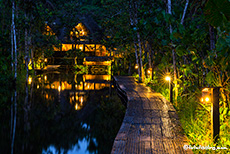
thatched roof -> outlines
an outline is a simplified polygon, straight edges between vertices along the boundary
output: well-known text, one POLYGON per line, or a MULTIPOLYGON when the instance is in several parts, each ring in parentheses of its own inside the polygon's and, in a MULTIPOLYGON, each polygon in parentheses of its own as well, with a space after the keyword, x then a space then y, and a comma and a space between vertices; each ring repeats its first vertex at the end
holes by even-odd
POLYGON ((71 43, 71 41, 69 37, 70 32, 74 27, 80 23, 81 23, 86 27, 89 32, 89 40, 91 43, 95 43, 100 41, 101 40, 103 36, 103 32, 96 22, 91 17, 91 16, 86 14, 84 15, 79 15, 75 16, 75 20, 77 19, 76 25, 75 23, 74 26, 72 26, 67 22, 63 23, 60 18, 55 18, 52 23, 48 23, 48 24, 56 35, 58 39, 62 41, 62 43, 71 43))

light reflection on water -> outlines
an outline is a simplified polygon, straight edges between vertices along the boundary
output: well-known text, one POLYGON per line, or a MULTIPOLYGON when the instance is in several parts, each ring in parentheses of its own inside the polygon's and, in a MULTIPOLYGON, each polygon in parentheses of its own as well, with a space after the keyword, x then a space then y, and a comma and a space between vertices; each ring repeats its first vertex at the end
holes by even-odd
MULTIPOLYGON (((90 143, 86 141, 86 139, 81 140, 83 141, 79 141, 79 146, 74 146, 73 149, 68 150, 66 153, 67 154, 90 154, 87 150, 87 145, 90 143)), ((51 145, 47 150, 43 150, 42 154, 49 154, 47 153, 56 154, 63 154, 64 152, 64 150, 62 150, 59 152, 55 147, 51 145)))
MULTIPOLYGON (((87 148, 90 143, 91 142, 86 140, 88 139, 84 138, 82 140, 78 141, 78 145, 76 145, 72 148, 67 151, 66 151, 62 149, 59 151, 55 148, 56 147, 52 145, 46 150, 43 149, 42 152, 42 154, 65 154, 63 153, 68 154, 90 154, 90 152, 88 152, 87 148)), ((88 127, 87 124, 83 124, 83 126, 82 127, 86 129, 90 129, 89 125, 88 127)), ((95 138, 92 139, 92 140, 97 147, 97 142, 95 138)), ((95 153, 97 153, 96 151, 95 153)))
POLYGON ((0 153, 10 153, 12 152, 17 154, 32 153, 40 153, 44 154, 53 153, 81 154, 98 153, 110 153, 112 146, 114 140, 122 122, 125 110, 120 100, 116 95, 111 88, 110 82, 111 76, 109 75, 81 75, 69 72, 49 72, 34 77, 30 76, 28 79, 28 96, 25 98, 24 85, 21 86, 18 91, 17 104, 17 122, 15 134, 15 139, 13 148, 10 152, 10 135, 5 135, 4 132, 11 130, 10 121, 12 121, 10 107, 4 107, 0 106, 1 118, 4 122, 0 121, 0 134, 0 153), (116 103, 110 100, 111 96, 115 98, 116 103))

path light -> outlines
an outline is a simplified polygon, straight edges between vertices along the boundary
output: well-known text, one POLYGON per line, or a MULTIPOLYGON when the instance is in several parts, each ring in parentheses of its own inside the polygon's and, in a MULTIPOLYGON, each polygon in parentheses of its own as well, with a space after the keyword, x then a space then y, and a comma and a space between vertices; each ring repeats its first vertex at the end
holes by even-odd
POLYGON ((31 84, 32 82, 32 77, 30 75, 28 78, 28 84, 31 84))
POLYGON ((150 68, 149 70, 148 68, 148 74, 152 73, 151 72, 150 68))
POLYGON ((58 89, 59 93, 61 90, 61 86, 59 86, 58 89))
POLYGON ((165 80, 169 82, 169 99, 171 103, 173 103, 172 96, 172 89, 171 82, 171 78, 168 74, 165 78, 165 80))
POLYGON ((170 82, 171 78, 170 76, 166 76, 165 79, 165 80, 170 82))
POLYGON ((44 78, 45 82, 47 80, 47 76, 45 74, 44 78))
POLYGON ((48 61, 46 57, 44 60, 44 62, 47 62, 48 61))
POLYGON ((206 87, 202 89, 202 93, 201 102, 207 104, 211 104, 211 126, 213 141, 216 142, 219 137, 220 126, 219 115, 219 91, 220 87, 215 87, 209 88, 211 87, 206 87))
POLYGON ((81 96, 80 98, 80 102, 82 105, 83 101, 83 96, 81 96))
POLYGON ((75 105, 75 110, 78 110, 78 104, 75 105))
POLYGON ((148 76, 151 80, 152 78, 152 68, 149 68, 147 71, 148 76))
POLYGON ((135 68, 136 69, 138 69, 138 65, 136 63, 135 68))
POLYGON ((202 88, 202 93, 201 102, 204 103, 211 103, 211 94, 212 96, 211 91, 213 89, 209 88, 204 88, 203 90, 202 88))

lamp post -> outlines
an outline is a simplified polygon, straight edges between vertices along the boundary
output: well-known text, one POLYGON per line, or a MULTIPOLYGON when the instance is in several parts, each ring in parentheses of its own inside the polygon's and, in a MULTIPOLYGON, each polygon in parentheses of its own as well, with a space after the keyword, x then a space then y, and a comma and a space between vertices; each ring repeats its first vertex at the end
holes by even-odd
POLYGON ((151 80, 152 78, 152 68, 149 68, 147 71, 148 76, 151 80))
POLYGON ((202 95, 201 102, 204 103, 211 103, 211 126, 213 141, 216 142, 219 137, 220 126, 219 115, 219 91, 220 87, 211 87, 213 88, 207 87, 202 89, 202 95))
POLYGON ((172 94, 172 90, 171 81, 171 77, 170 76, 166 76, 165 79, 165 80, 169 82, 169 99, 171 103, 173 103, 172 94))

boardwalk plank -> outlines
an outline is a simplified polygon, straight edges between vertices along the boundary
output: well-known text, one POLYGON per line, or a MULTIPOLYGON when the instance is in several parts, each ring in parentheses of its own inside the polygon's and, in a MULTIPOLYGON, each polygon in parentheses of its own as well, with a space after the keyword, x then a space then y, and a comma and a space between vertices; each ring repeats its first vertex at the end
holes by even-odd
POLYGON ((167 153, 171 154, 182 153, 192 153, 192 150, 186 151, 182 148, 186 143, 186 138, 181 132, 180 124, 177 116, 176 111, 171 103, 166 100, 161 94, 155 92, 150 88, 145 86, 144 84, 136 83, 132 77, 115 77, 116 82, 117 82, 121 89, 125 91, 128 99, 126 113, 123 122, 119 131, 115 139, 111 153, 114 154, 163 154, 167 153))

